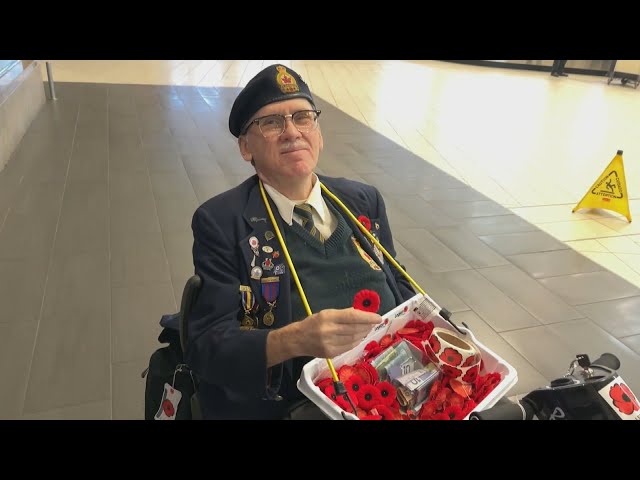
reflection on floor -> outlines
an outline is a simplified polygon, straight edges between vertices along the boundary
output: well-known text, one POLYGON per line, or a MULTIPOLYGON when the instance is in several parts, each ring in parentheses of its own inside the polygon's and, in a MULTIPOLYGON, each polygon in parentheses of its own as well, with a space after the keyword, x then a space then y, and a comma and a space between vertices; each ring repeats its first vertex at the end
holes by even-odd
MULTIPOLYGON (((640 290, 599 263, 609 254, 628 263, 637 243, 617 216, 593 212, 571 215, 570 210, 624 141, 626 154, 632 159, 638 143, 629 127, 613 133, 602 119, 586 120, 586 113, 607 113, 617 127, 612 111, 634 117, 621 98, 632 99, 630 90, 609 88, 589 78, 555 79, 545 75, 430 62, 366 62, 334 63, 294 62, 319 98, 326 147, 319 167, 323 173, 360 179, 377 186, 385 195, 400 258, 427 292, 454 313, 453 321, 467 323, 480 340, 518 369, 519 382, 509 395, 528 392, 563 374, 576 353, 614 352, 622 361, 621 373, 635 391, 640 391, 640 290), (576 252, 567 242, 579 241, 599 259, 595 261, 576 252), (601 126, 608 140, 578 134, 601 126)), ((239 157, 236 143, 225 128, 228 112, 238 87, 262 66, 262 62, 197 63, 153 64, 137 79, 149 81, 171 72, 175 85, 198 80, 219 84, 211 87, 58 83, 58 102, 47 104, 30 129, 14 158, 0 175, 0 303, 9 306, 0 322, 0 371, 2 416, 10 418, 142 418, 143 382, 139 376, 156 344, 160 314, 174 311, 184 282, 192 271, 190 219, 196 205, 253 173, 239 157)), ((101 72, 87 69, 86 79, 109 81, 132 74, 115 61, 101 72)), ((59 65, 55 79, 64 80, 73 67, 59 65)), ((628 181, 639 172, 629 161, 628 181)))

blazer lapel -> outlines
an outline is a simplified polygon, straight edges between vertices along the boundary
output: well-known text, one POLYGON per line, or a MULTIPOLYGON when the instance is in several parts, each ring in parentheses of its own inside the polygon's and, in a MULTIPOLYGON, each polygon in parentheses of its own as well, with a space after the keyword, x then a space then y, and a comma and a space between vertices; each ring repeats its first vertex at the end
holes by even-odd
MULTIPOLYGON (((261 279, 269 277, 277 277, 279 281, 279 292, 274 310, 275 320, 274 327, 281 327, 291 322, 290 287, 290 272, 280 244, 275 234, 276 230, 271 221, 263 201, 257 181, 250 193, 243 215, 248 227, 246 236, 240 240, 239 248, 242 252, 246 269, 249 279, 249 283, 260 306, 258 313, 258 320, 262 324, 264 315, 269 309, 263 294, 261 279), (257 246, 255 253, 252 244, 257 246)), ((281 217, 276 207, 267 195, 275 219, 281 232, 283 228, 281 217)))

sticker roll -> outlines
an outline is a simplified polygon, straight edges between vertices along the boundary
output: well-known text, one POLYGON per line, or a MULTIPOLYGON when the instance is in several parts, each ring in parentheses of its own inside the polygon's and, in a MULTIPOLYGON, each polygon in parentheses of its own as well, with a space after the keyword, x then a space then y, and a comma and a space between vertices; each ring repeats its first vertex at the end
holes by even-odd
POLYGON ((470 384, 474 382, 479 374, 481 358, 481 354, 476 346, 451 330, 439 327, 435 327, 428 340, 423 343, 427 355, 432 362, 447 376, 452 379, 456 379, 465 384, 470 384))

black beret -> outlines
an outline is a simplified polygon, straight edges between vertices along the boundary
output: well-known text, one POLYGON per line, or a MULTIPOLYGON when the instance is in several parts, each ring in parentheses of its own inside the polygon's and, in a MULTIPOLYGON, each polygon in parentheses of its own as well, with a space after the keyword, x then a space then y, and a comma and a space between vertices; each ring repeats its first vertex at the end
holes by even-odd
POLYGON ((263 70, 250 80, 235 100, 229 116, 229 130, 235 137, 239 136, 249 120, 259 109, 269 104, 294 98, 306 98, 315 109, 315 103, 308 86, 296 72, 289 68, 282 65, 271 65, 263 70))

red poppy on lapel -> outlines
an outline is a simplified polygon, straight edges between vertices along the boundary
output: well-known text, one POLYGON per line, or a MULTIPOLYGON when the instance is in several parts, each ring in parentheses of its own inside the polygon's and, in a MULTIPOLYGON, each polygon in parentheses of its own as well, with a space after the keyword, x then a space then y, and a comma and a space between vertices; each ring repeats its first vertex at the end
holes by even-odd
POLYGON ((363 215, 361 215, 358 217, 358 221, 369 231, 371 231, 371 222, 369 218, 363 215))

